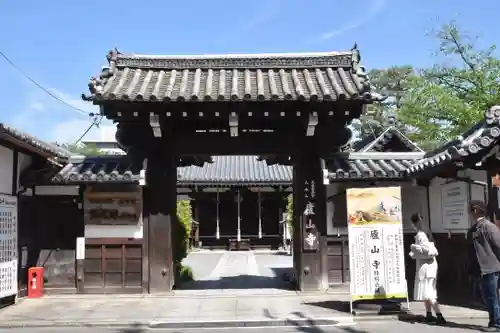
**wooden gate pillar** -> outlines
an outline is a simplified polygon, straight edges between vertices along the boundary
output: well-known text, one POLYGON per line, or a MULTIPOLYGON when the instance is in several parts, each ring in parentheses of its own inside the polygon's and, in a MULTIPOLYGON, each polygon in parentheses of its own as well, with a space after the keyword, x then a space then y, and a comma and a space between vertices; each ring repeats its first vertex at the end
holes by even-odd
POLYGON ((323 171, 320 156, 315 152, 307 152, 295 157, 294 161, 293 198, 293 227, 294 265, 297 275, 297 288, 302 291, 319 291, 324 289, 324 283, 322 283, 322 266, 320 241, 320 237, 326 236, 326 190, 323 184, 323 171))
POLYGON ((146 180, 146 184, 144 188, 144 211, 143 215, 145 228, 144 233, 147 244, 146 249, 148 256, 147 268, 149 273, 149 293, 158 293, 169 292, 173 289, 174 283, 174 272, 172 243, 173 225, 175 225, 177 217, 176 207, 177 195, 176 191, 177 179, 177 165, 171 144, 160 139, 156 139, 155 148, 147 159, 146 180))

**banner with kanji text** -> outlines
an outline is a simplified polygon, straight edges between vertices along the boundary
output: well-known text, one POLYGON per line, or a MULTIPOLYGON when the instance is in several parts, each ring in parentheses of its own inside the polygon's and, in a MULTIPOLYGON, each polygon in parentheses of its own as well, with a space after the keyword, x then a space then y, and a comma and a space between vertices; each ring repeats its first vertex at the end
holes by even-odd
POLYGON ((402 218, 401 203, 401 187, 378 187, 376 188, 354 188, 348 189, 346 194, 347 202, 348 230, 350 265, 350 292, 352 301, 365 300, 400 299, 407 299, 407 286, 405 274, 402 218))

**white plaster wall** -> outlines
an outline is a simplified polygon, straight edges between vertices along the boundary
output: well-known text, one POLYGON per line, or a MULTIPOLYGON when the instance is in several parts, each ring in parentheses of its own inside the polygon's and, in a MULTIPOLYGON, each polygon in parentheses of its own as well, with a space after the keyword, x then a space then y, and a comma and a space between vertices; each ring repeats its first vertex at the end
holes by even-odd
MULTIPOLYGON (((431 182, 429 189, 430 217, 432 232, 437 233, 466 233, 468 229, 454 230, 449 230, 443 225, 442 198, 441 189, 442 191, 442 185, 448 181, 452 181, 452 179, 435 178, 431 182)), ((481 200, 486 202, 485 186, 478 184, 469 184, 469 200, 481 200)), ((459 175, 462 177, 468 177, 472 180, 486 183, 487 177, 486 171, 474 170, 465 170, 459 175)))
POLYGON ((11 149, 1 146, 0 147, 0 193, 11 195, 12 191, 13 163, 13 152, 11 149))
POLYGON ((141 222, 140 224, 136 225, 115 225, 111 226, 103 225, 85 225, 85 238, 132 238, 141 239, 143 236, 143 226, 141 222))
POLYGON ((411 215, 415 213, 419 213, 424 219, 424 227, 430 230, 429 216, 429 212, 428 191, 427 187, 416 186, 412 186, 409 184, 404 184, 401 189, 402 195, 402 206, 403 228, 404 233, 415 233, 411 220, 411 215))
POLYGON ((326 204, 327 214, 327 235, 337 235, 341 228, 334 228, 333 225, 334 209, 335 209, 333 201, 328 199, 329 198, 334 195, 338 193, 342 189, 339 184, 328 184, 330 185, 326 185, 326 194, 327 200, 326 204))
POLYGON ((18 190, 20 185, 19 182, 21 173, 29 167, 32 162, 32 157, 19 152, 18 154, 18 158, 17 175, 18 175, 17 182, 17 188, 18 190))
MULTIPOLYGON (((423 187, 415 186, 408 182, 386 182, 375 184, 370 184, 366 182, 351 182, 347 183, 339 183, 326 185, 327 198, 344 191, 349 188, 374 187, 385 186, 383 187, 401 186, 402 198, 403 222, 404 233, 412 233, 414 232, 409 219, 412 213, 418 212, 423 215, 425 220, 428 223, 429 219, 428 214, 429 210, 428 207, 427 188, 423 187)), ((335 207, 335 205, 332 201, 327 199, 327 234, 335 236, 348 235, 347 227, 334 227, 332 221, 334 217, 335 208, 346 210, 346 203, 337 201, 337 205, 341 204, 341 207, 335 207)), ((429 228, 429 223, 426 227, 429 228)))

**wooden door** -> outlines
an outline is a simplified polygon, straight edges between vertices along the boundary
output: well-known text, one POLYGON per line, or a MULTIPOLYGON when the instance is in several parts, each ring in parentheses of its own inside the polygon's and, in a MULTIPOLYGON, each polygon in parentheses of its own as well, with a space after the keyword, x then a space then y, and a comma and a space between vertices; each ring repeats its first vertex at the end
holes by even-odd
POLYGON ((335 284, 348 283, 350 279, 349 262, 349 251, 347 238, 348 237, 344 236, 339 238, 337 237, 329 237, 327 245, 328 245, 328 276, 329 284, 335 284))
POLYGON ((87 239, 86 242, 83 283, 85 293, 142 293, 142 244, 141 240, 102 239, 87 239))

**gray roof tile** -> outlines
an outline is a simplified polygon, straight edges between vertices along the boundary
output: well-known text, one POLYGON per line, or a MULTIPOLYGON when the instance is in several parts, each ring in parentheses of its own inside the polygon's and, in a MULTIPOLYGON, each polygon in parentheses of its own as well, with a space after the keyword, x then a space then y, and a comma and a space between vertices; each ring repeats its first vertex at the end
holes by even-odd
MULTIPOLYGON (((211 184, 215 183, 230 184, 258 184, 262 183, 289 184, 292 180, 292 168, 284 165, 267 165, 265 161, 258 161, 257 156, 213 156, 213 163, 205 163, 202 167, 196 166, 178 167, 178 184, 211 184)), ((116 182, 138 182, 141 177, 141 170, 131 166, 126 156, 101 156, 97 157, 90 157, 72 161, 53 177, 53 181, 59 183, 116 182)))
POLYGON ((30 146, 37 151, 40 151, 52 156, 60 159, 67 160, 71 156, 71 152, 63 148, 51 143, 45 142, 31 135, 19 130, 5 124, 0 124, 0 129, 2 138, 11 141, 20 141, 25 143, 30 146))
POLYGON ((363 68, 359 66, 359 51, 306 54, 283 54, 200 56, 160 56, 124 55, 115 50, 108 54, 109 68, 104 69, 99 79, 93 77, 89 85, 92 96, 88 98, 96 102, 104 100, 143 101, 251 101, 284 100, 327 101, 341 99, 372 99, 370 85, 363 68))
POLYGON ((350 153, 340 153, 334 154, 326 160, 326 166, 328 170, 328 177, 331 181, 348 180, 385 179, 399 179, 404 178, 408 175, 404 172, 415 163, 419 159, 423 157, 424 153, 417 153, 413 152, 409 153, 378 152, 354 152, 350 153))
MULTIPOLYGON (((192 166, 178 168, 178 183, 184 185, 223 184, 227 185, 234 184, 279 184, 288 185, 292 183, 293 175, 293 166, 275 164, 270 166, 264 161, 259 161, 257 156, 213 156, 213 163, 205 163, 202 167, 192 166)), ((325 162, 329 180, 384 179, 396 179, 405 177, 405 170, 417 160, 422 157, 424 153, 337 153, 330 156, 325 162)), ((132 168, 126 156, 101 156, 99 157, 90 157, 72 161, 53 177, 53 182, 62 183, 126 182, 138 182, 144 175, 139 168, 132 168)))
POLYGON ((460 138, 447 143, 436 150, 428 153, 423 158, 406 170, 408 174, 414 174, 422 172, 427 172, 433 169, 443 167, 455 163, 462 163, 467 160, 480 159, 489 153, 492 148, 498 145, 500 137, 500 106, 494 106, 485 112, 484 119, 479 122, 475 125, 460 138))

